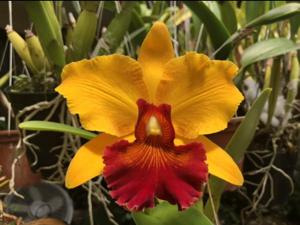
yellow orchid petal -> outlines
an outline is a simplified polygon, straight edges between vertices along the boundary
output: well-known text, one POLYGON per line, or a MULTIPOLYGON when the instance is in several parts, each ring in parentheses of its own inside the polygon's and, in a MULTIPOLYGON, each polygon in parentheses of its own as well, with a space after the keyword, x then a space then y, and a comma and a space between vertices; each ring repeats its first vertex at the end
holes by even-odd
POLYGON ((144 80, 149 89, 149 93, 152 99, 153 99, 159 82, 162 76, 163 72, 163 67, 170 59, 174 58, 174 53, 172 44, 170 36, 168 29, 164 23, 160 22, 155 22, 143 42, 139 54, 138 61, 141 65, 143 70, 144 76, 144 80))
POLYGON ((232 184, 240 186, 243 184, 244 180, 243 176, 238 166, 227 152, 217 145, 204 136, 200 136, 196 139, 190 140, 183 138, 177 138, 175 143, 177 144, 193 142, 195 141, 203 144, 205 148, 207 160, 206 161, 208 165, 208 169, 209 173, 222 179, 232 184))
POLYGON ((100 175, 104 167, 102 157, 105 147, 112 144, 118 140, 118 138, 114 136, 103 133, 88 142, 79 149, 71 161, 66 174, 65 180, 65 184, 67 188, 73 188, 78 186, 82 184, 95 177, 100 175))
POLYGON ((137 117, 138 110, 136 102, 139 98, 148 99, 148 95, 147 88, 144 83, 142 74, 142 70, 138 62, 128 57, 120 55, 112 55, 108 56, 102 56, 89 60, 84 60, 66 65, 62 74, 62 83, 55 89, 67 99, 69 109, 74 114, 79 114, 81 123, 85 129, 90 130, 100 131, 118 136, 123 136, 133 132, 137 117))
POLYGON ((236 111, 238 106, 243 99, 242 95, 234 85, 232 79, 236 74, 238 69, 233 63, 226 61, 211 60, 205 55, 194 53, 188 53, 184 56, 171 60, 166 64, 163 77, 157 88, 156 99, 156 103, 169 103, 172 107, 172 119, 174 126, 177 135, 192 139, 202 134, 208 134, 217 132, 226 128, 228 122, 232 117, 236 111))
POLYGON ((208 166, 209 173, 235 185, 241 186, 243 184, 244 180, 243 176, 238 166, 232 158, 227 152, 204 136, 199 136, 197 140, 199 140, 205 146, 208 166))

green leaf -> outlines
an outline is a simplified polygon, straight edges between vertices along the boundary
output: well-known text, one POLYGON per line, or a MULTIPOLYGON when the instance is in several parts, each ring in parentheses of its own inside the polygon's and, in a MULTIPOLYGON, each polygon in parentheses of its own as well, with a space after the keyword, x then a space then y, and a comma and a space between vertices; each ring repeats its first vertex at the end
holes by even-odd
POLYGON ((245 6, 246 22, 248 23, 253 20, 262 15, 263 14, 264 14, 266 7, 266 1, 260 1, 259 5, 258 3, 257 5, 257 1, 246 1, 244 2, 245 6))
POLYGON ((84 58, 87 58, 90 51, 93 43, 95 39, 97 26, 97 17, 96 12, 84 9, 80 14, 72 35, 72 47, 70 48, 72 61, 75 61, 80 60, 84 58))
MULTIPOLYGON (((184 5, 185 3, 189 8, 203 23, 210 37, 210 39, 215 50, 216 49, 217 49, 222 46, 222 45, 229 37, 229 33, 225 26, 224 25, 211 11, 203 2, 193 1, 184 1, 184 5)), ((231 51, 232 46, 230 42, 224 46, 222 48, 215 56, 216 59, 227 59, 231 51)))
POLYGON ((82 9, 85 10, 96 13, 98 9, 99 5, 99 1, 81 1, 80 4, 82 9))
POLYGON ((143 212, 132 213, 134 220, 137 225, 213 225, 213 223, 203 214, 201 209, 199 209, 199 203, 184 211, 178 211, 177 206, 168 204, 167 202, 162 202, 154 208, 146 211, 145 213, 143 212))
POLYGON ((253 63, 280 55, 288 53, 288 52, 300 49, 300 45, 296 44, 292 41, 288 39, 284 38, 278 38, 274 39, 271 39, 255 43, 245 50, 241 60, 242 69, 253 63))
POLYGON ((248 23, 245 27, 248 28, 252 28, 258 26, 269 24, 285 19, 290 18, 290 17, 300 13, 300 3, 289 3, 273 9, 260 16, 248 23))
POLYGON ((44 51, 49 61, 53 63, 57 67, 59 72, 65 64, 65 58, 63 42, 60 26, 54 11, 52 1, 24 1, 25 8, 30 18, 33 23, 44 51))
POLYGON ((290 22, 291 36, 294 40, 296 39, 296 35, 297 35, 300 28, 300 14, 293 16, 290 20, 290 22))
POLYGON ((154 16, 160 16, 164 11, 167 5, 166 3, 168 2, 165 1, 155 1, 153 5, 152 12, 151 14, 154 16))
POLYGON ((272 67, 270 81, 270 86, 272 89, 272 91, 269 98, 268 111, 268 120, 267 122, 268 126, 270 125, 276 108, 277 102, 278 97, 281 92, 282 71, 281 68, 281 61, 280 57, 276 57, 278 58, 275 58, 272 67))
POLYGON ((218 5, 219 5, 217 1, 203 1, 203 2, 208 8, 216 17, 219 21, 223 22, 222 20, 221 13, 220 9, 218 5))
POLYGON ((250 28, 254 28, 263 25, 269 24, 283 20, 291 17, 295 15, 299 15, 300 11, 300 3, 289 3, 282 6, 275 8, 271 10, 259 17, 250 22, 244 27, 233 34, 217 49, 216 48, 214 54, 219 54, 219 52, 221 52, 235 41, 241 38, 243 38, 247 36, 247 30, 250 28))
MULTIPOLYGON (((244 119, 238 128, 229 142, 226 147, 227 152, 231 155, 236 162, 242 159, 254 136, 256 131, 256 128, 259 122, 260 116, 267 101, 270 95, 271 89, 266 88, 260 95, 253 104, 250 110, 246 114, 244 119)), ((213 215, 212 204, 214 204, 216 210, 220 209, 219 208, 221 196, 227 183, 215 177, 211 177, 209 181, 210 183, 211 190, 213 194, 212 198, 214 202, 212 203, 209 199, 205 207, 205 214, 208 218, 213 219, 213 215)))
POLYGON ((115 16, 107 28, 107 30, 103 35, 102 39, 108 48, 101 48, 98 54, 99 55, 114 53, 118 47, 119 47, 123 40, 125 35, 128 30, 131 21, 133 9, 136 3, 137 2, 126 2, 123 6, 123 8, 121 12, 115 16))
POLYGON ((224 24, 230 33, 231 34, 233 34, 237 29, 237 20, 235 11, 234 7, 231 2, 227 1, 223 1, 225 2, 220 2, 218 5, 221 13, 221 17, 224 24))
POLYGON ((286 1, 268 1, 270 6, 268 7, 271 9, 278 7, 279 7, 286 4, 286 1))
POLYGON ((129 29, 129 38, 125 40, 128 41, 130 40, 135 50, 136 49, 140 46, 144 39, 147 34, 148 27, 144 23, 144 22, 141 17, 140 14, 136 8, 134 8, 132 12, 132 16, 131 23, 129 29))
POLYGON ((82 129, 59 123, 46 121, 27 121, 19 124, 19 128, 27 130, 38 131, 50 131, 59 132, 68 133, 82 137, 82 138, 91 139, 97 136, 96 134, 86 131, 82 129))

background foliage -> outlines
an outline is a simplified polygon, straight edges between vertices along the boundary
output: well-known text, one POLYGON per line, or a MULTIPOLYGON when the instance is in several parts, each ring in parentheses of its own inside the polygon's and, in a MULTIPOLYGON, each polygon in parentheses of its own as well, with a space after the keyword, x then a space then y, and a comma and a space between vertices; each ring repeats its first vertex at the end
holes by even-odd
MULTIPOLYGON (((26 74, 19 74, 17 69, 13 71, 13 84, 10 88, 16 92, 37 92, 42 91, 51 92, 60 80, 60 73, 64 65, 71 62, 100 55, 118 53, 136 57, 142 41, 153 22, 159 20, 166 23, 172 35, 173 43, 177 55, 181 55, 188 51, 195 51, 203 53, 215 59, 228 59, 237 64, 240 69, 235 81, 236 85, 244 92, 245 99, 238 112, 238 116, 246 116, 225 148, 237 162, 244 161, 245 187, 235 188, 234 194, 226 192, 224 196, 232 195, 237 201, 229 213, 222 214, 229 208, 224 207, 228 202, 221 201, 221 197, 228 185, 214 177, 210 178, 209 185, 211 193, 191 209, 181 213, 166 203, 162 203, 154 209, 146 212, 129 215, 116 207, 111 201, 106 193, 105 184, 99 180, 83 186, 95 198, 94 202, 90 201, 88 205, 103 209, 101 214, 88 214, 91 225, 98 216, 108 218, 108 224, 133 224, 132 217, 136 224, 148 225, 165 224, 182 224, 186 223, 196 225, 217 223, 232 224, 249 223, 244 219, 257 214, 259 219, 279 205, 275 202, 280 192, 300 194, 294 179, 299 179, 297 156, 299 149, 299 107, 298 84, 299 79, 300 3, 280 1, 171 1, 167 2, 163 1, 109 1, 62 2, 56 1, 29 1, 22 3, 32 23, 32 30, 39 43, 32 44, 28 37, 24 40, 15 32, 8 31, 8 37, 16 52, 23 61, 26 74), (286 162, 292 165, 293 169, 287 169, 278 162, 282 161, 282 157, 296 159, 286 162), (276 175, 284 179, 283 183, 276 183, 276 175), (220 207, 221 219, 216 216, 220 207), (242 211, 238 215, 235 211, 242 211)), ((68 148, 61 150, 58 164, 64 172, 70 157, 81 142, 80 137, 90 139, 95 135, 81 129, 77 120, 68 114, 60 119, 61 124, 53 122, 27 121, 32 117, 26 117, 19 127, 28 130, 43 130, 64 132, 65 144, 68 148), (76 138, 75 146, 70 143, 76 138)), ((47 179, 63 182, 63 173, 56 173, 47 179)), ((58 98, 46 107, 50 108, 64 103, 58 98)), ((0 81, 0 86, 4 86, 8 79, 8 75, 4 75, 0 81)), ((286 214, 300 209, 292 208, 286 214)))

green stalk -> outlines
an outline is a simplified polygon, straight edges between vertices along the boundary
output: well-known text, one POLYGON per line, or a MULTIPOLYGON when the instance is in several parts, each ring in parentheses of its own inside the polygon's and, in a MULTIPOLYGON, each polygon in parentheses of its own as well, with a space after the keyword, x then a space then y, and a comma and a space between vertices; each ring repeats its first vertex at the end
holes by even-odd
POLYGON ((97 17, 96 12, 83 9, 83 10, 80 14, 78 20, 74 29, 72 33, 72 43, 70 47, 71 53, 71 61, 76 61, 80 60, 84 58, 88 58, 88 54, 90 51, 96 35, 97 21, 97 17))
POLYGON ((3 75, 0 79, 0 88, 1 88, 6 84, 9 79, 9 73, 7 73, 3 75))
POLYGON ((299 78, 300 75, 299 62, 297 55, 297 52, 293 52, 291 55, 291 70, 289 78, 289 82, 287 86, 288 90, 285 107, 285 116, 283 120, 283 127, 287 124, 289 117, 289 115, 293 107, 293 104, 296 98, 298 92, 299 78))
POLYGON ((281 59, 282 58, 279 57, 275 58, 272 67, 270 82, 270 86, 272 89, 272 91, 269 98, 268 113, 268 120, 267 125, 270 126, 276 107, 278 97, 280 93, 281 89, 281 78, 282 80, 281 73, 281 59))
POLYGON ((299 73, 300 72, 299 67, 299 62, 297 56, 297 52, 293 52, 291 58, 291 72, 289 78, 288 90, 286 106, 285 110, 288 111, 291 109, 291 106, 296 97, 298 91, 299 73))
POLYGON ((268 61, 267 59, 265 71, 264 83, 263 90, 270 87, 271 70, 272 69, 273 59, 269 59, 268 61))

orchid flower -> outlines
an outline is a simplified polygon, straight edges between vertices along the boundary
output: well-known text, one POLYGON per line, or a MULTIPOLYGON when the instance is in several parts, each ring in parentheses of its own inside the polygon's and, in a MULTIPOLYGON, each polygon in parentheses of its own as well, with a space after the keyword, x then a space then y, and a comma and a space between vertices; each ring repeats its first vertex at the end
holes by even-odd
POLYGON ((66 65, 62 73, 62 83, 55 89, 66 98, 69 109, 73 114, 78 114, 83 127, 88 130, 102 132, 79 149, 69 165, 66 175, 66 186, 71 189, 99 175, 103 175, 109 189, 111 197, 120 205, 131 211, 136 211, 155 206, 155 197, 178 205, 179 210, 186 209, 196 202, 203 194, 203 186, 207 182, 209 173, 235 185, 242 185, 243 177, 238 167, 230 156, 226 152, 203 135, 214 133, 225 129, 243 99, 242 95, 234 85, 232 80, 238 70, 237 66, 228 61, 210 60, 207 56, 193 52, 189 52, 180 57, 175 57, 169 32, 165 24, 156 21, 150 30, 141 46, 137 61, 129 57, 117 54, 96 57, 90 60, 84 60, 66 65))

